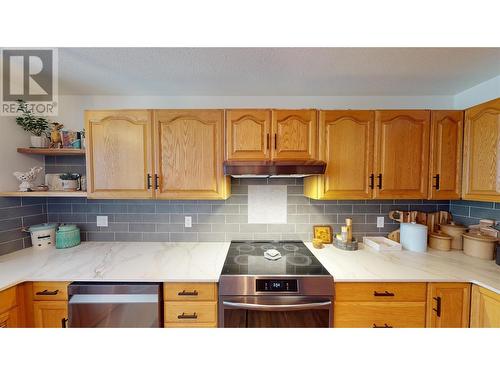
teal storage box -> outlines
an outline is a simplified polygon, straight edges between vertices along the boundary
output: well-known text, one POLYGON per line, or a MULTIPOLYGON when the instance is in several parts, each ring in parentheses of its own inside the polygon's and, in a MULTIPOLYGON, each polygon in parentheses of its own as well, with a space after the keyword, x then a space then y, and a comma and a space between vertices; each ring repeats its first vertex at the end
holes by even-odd
POLYGON ((56 233, 56 248, 59 249, 68 248, 76 246, 81 243, 80 234, 80 229, 75 225, 60 225, 56 233))

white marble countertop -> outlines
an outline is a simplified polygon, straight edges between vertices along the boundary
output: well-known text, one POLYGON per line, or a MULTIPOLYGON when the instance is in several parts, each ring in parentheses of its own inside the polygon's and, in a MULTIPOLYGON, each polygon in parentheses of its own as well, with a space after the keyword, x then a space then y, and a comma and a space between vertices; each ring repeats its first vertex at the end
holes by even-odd
POLYGON ((423 253, 413 252, 404 250, 396 251, 379 252, 368 247, 355 251, 345 251, 328 244, 324 249, 315 249, 311 243, 306 243, 307 246, 333 276, 335 282, 380 282, 384 281, 391 282, 471 282, 500 293, 500 267, 493 261, 487 261, 465 255, 462 251, 439 251, 430 249, 423 253))
MULTIPOLYGON (((132 282, 136 281, 159 282, 218 282, 230 243, 226 242, 215 243, 207 242, 198 243, 126 242, 85 242, 76 247, 62 250, 28 248, 0 257, 0 291, 24 281, 117 281, 132 282)), ((423 253, 404 251, 378 252, 369 248, 362 249, 358 251, 344 251, 329 245, 320 250, 313 248, 311 243, 305 243, 333 276, 336 282, 409 282, 413 281, 422 282, 472 282, 494 291, 500 294, 500 267, 493 261, 487 261, 467 256, 460 251, 445 252, 433 250, 423 253)))
POLYGON ((24 281, 113 281, 136 282, 140 281, 157 282, 217 282, 219 278, 227 253, 230 243, 226 242, 181 243, 141 242, 85 242, 80 245, 69 249, 43 249, 29 248, 14 252, 0 257, 0 291, 24 281))

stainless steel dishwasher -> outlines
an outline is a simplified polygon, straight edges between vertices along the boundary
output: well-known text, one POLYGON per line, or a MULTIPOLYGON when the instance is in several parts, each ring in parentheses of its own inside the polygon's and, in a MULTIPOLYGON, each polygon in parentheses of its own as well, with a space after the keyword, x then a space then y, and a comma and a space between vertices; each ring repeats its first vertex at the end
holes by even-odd
POLYGON ((160 327, 162 323, 162 283, 132 283, 110 282, 74 282, 69 285, 68 290, 69 297, 68 306, 68 326, 72 328, 139 328, 160 327))

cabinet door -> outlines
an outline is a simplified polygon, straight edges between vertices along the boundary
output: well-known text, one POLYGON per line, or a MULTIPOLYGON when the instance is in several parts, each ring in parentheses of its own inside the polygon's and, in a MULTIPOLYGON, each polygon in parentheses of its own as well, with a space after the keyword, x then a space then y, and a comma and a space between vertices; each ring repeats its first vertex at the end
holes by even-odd
POLYGON ((460 199, 461 189, 462 151, 463 127, 463 111, 432 111, 431 116, 430 158, 429 195, 429 199, 460 199))
POLYGON ((33 308, 34 320, 35 328, 62 328, 66 327, 67 318, 68 316, 67 305, 67 301, 34 301, 33 304, 33 308))
POLYGON ((499 163, 500 154, 499 150, 500 144, 500 98, 480 105, 465 111, 464 156, 463 179, 463 199, 485 201, 500 201, 500 161, 499 163))
POLYGON ((272 158, 277 160, 282 159, 287 160, 300 160, 315 159, 317 156, 317 114, 316 110, 272 110, 272 158))
POLYGON ((306 177, 304 194, 314 199, 366 199, 372 197, 371 176, 373 172, 373 147, 374 125, 374 111, 320 111, 319 120, 319 159, 327 163, 325 175, 306 177), (316 193, 311 193, 310 185, 317 184, 316 193))
POLYGON ((223 175, 223 161, 224 155, 223 148, 223 110, 157 110, 155 114, 156 166, 159 179, 156 194, 156 198, 173 199, 226 199, 230 192, 230 178, 223 175))
POLYGON ((472 287, 471 316, 471 320, 470 324, 471 328, 500 328, 500 295, 484 288, 474 285, 472 287))
POLYGON ((226 110, 226 153, 227 160, 266 160, 270 158, 270 138, 271 116, 271 111, 267 110, 226 110))
POLYGON ((430 111, 401 111, 376 111, 375 142, 375 197, 383 199, 397 199, 401 198, 420 199, 427 198, 429 139, 430 111))
POLYGON ((5 312, 0 314, 0 328, 18 328, 19 326, 19 311, 17 307, 15 307, 5 312))
POLYGON ((471 287, 469 283, 428 283, 427 316, 426 322, 427 327, 436 328, 465 328, 469 327, 470 295, 470 289, 471 287))
POLYGON ((151 112, 146 110, 123 110, 121 111, 86 111, 86 117, 87 179, 88 198, 153 198, 153 190, 149 185, 153 169, 151 112))

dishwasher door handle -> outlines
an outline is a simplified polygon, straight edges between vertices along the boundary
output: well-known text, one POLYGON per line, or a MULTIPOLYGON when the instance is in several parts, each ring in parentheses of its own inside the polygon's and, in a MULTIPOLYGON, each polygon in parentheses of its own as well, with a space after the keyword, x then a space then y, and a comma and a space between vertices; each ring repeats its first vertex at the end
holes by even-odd
POLYGON ((117 304, 124 303, 131 304, 136 303, 140 304, 149 303, 159 303, 159 296, 156 294, 73 294, 69 300, 69 304, 117 304))
POLYGON ((271 305, 259 304, 245 303, 235 302, 223 301, 223 306, 231 308, 243 309, 259 311, 292 311, 297 310, 316 309, 329 308, 331 305, 331 301, 309 303, 297 304, 291 304, 271 305))

